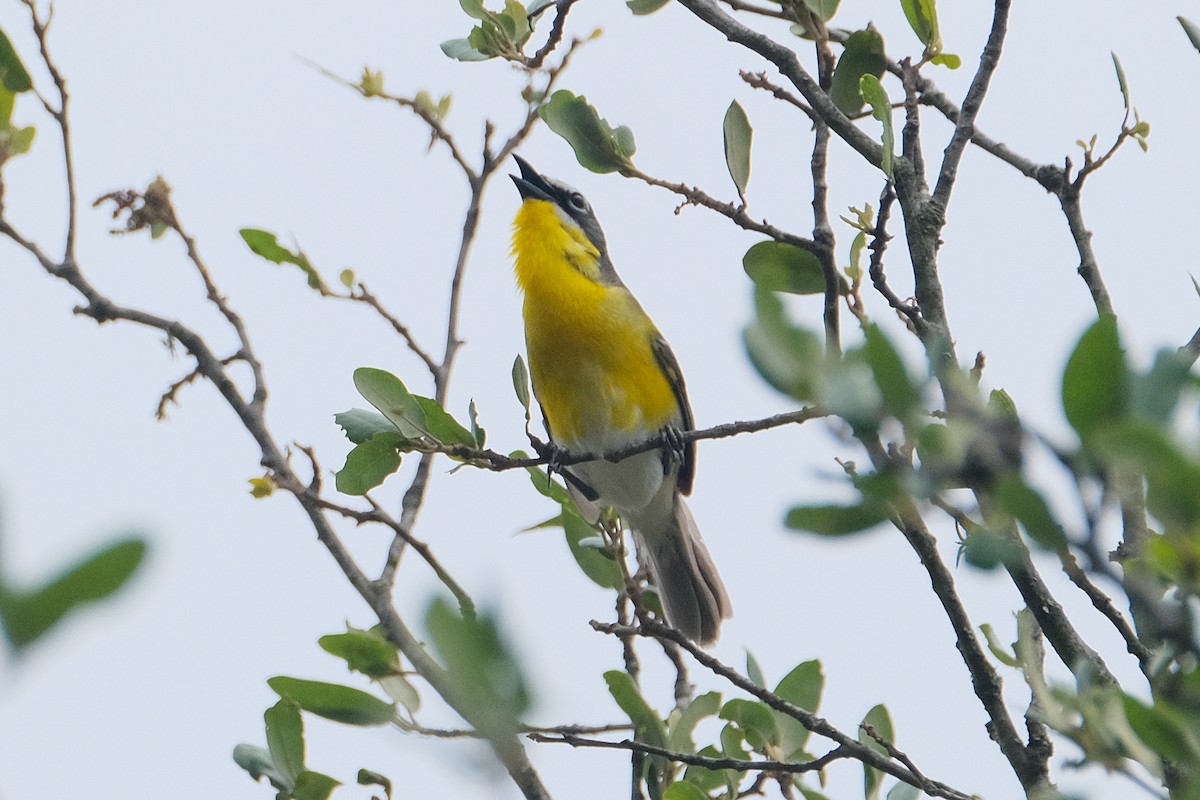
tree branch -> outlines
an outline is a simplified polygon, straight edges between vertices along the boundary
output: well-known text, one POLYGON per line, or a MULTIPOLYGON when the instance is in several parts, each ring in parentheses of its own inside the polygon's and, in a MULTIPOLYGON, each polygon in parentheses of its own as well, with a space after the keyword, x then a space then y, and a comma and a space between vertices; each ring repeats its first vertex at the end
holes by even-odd
POLYGON ((835 133, 872 165, 879 167, 882 162, 882 146, 861 130, 835 106, 828 95, 802 66, 794 51, 765 35, 746 26, 723 11, 715 0, 680 0, 681 4, 708 25, 724 35, 728 39, 758 54, 769 61, 792 83, 820 117, 826 121, 835 133))
POLYGON ((1011 0, 996 0, 992 25, 988 40, 980 57, 980 63, 962 105, 961 110, 955 123, 955 130, 945 151, 939 175, 931 202, 944 211, 948 207, 951 193, 957 177, 958 168, 967 146, 974 134, 975 121, 989 87, 991 79, 999 62, 1007 29, 1007 22, 1011 0))
POLYGON ((807 729, 836 743, 846 756, 878 769, 918 788, 931 796, 947 798, 951 800, 969 800, 969 796, 940 782, 927 780, 923 782, 909 770, 839 730, 826 720, 783 699, 756 684, 712 656, 674 629, 652 619, 644 619, 638 628, 631 629, 592 621, 592 627, 602 632, 620 636, 628 632, 672 641, 691 654, 702 666, 757 698, 770 707, 797 720, 807 729))
POLYGON ((746 760, 710 757, 680 752, 630 739, 618 741, 589 738, 569 733, 550 735, 535 732, 527 735, 530 740, 541 743, 567 744, 573 747, 626 750, 647 755, 661 757, 673 762, 715 770, 731 770, 741 772, 774 772, 790 774, 801 774, 809 772, 818 772, 836 760, 850 758, 850 754, 841 746, 812 761, 796 763, 770 760, 746 760))

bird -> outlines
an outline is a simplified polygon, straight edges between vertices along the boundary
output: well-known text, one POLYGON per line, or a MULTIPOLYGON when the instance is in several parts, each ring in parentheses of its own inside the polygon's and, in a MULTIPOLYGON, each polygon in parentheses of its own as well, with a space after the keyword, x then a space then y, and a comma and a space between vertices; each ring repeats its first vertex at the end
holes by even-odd
POLYGON ((523 313, 529 373, 552 446, 560 452, 603 455, 661 435, 665 445, 615 462, 599 459, 559 469, 583 518, 595 525, 607 506, 617 512, 632 532, 639 557, 657 591, 668 624, 704 647, 716 643, 721 625, 733 613, 728 594, 683 496, 691 493, 695 471, 695 444, 679 435, 695 428, 680 365, 661 333, 619 277, 610 258, 604 233, 590 204, 579 191, 564 182, 541 175, 523 158, 513 155, 521 175, 510 175, 523 201, 513 223, 512 254, 516 279, 523 296, 523 313))

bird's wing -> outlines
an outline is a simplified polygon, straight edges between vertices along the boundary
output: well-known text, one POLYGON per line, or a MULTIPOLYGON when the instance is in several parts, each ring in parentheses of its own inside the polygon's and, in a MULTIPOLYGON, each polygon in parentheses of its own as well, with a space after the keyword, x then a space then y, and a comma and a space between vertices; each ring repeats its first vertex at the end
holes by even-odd
MULTIPOLYGON (((680 416, 679 430, 684 431, 694 430, 694 422, 680 365, 664 338, 656 332, 652 341, 652 347, 656 360, 666 376, 674 394, 679 408, 680 416)), ((682 494, 689 495, 692 489, 695 470, 695 443, 690 441, 683 446, 682 459, 677 476, 677 487, 682 494)))

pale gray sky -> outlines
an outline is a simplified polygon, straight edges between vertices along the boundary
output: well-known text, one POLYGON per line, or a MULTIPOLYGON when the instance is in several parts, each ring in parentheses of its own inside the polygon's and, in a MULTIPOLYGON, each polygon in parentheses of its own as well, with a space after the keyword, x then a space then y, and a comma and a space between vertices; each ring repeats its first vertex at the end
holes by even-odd
MULTIPOLYGON (((160 392, 191 368, 149 331, 73 318, 76 297, 9 244, 0 242, 0 358, 6 377, 0 399, 0 493, 5 571, 32 582, 128 527, 146 531, 154 548, 142 574, 119 600, 73 620, 17 663, 5 663, 0 698, 0 798, 267 797, 229 758, 237 742, 264 743, 262 712, 277 699, 264 680, 277 674, 356 683, 314 640, 370 618, 287 496, 252 501, 246 480, 260 474, 255 447, 208 384, 186 389, 166 424, 152 418, 160 392)), ((445 294, 466 199, 463 179, 413 116, 380 102, 367 102, 303 65, 302 57, 354 78, 365 64, 385 72, 390 92, 455 94, 449 124, 468 154, 477 150, 485 115, 505 134, 521 114, 517 77, 506 65, 451 63, 436 46, 471 27, 455 4, 256 2, 59 3, 51 44, 71 87, 82 206, 107 191, 166 177, 178 210, 232 304, 244 314, 267 369, 275 434, 316 447, 327 469, 340 468, 347 446, 331 415, 361 405, 349 377, 357 366, 383 367, 428 392, 420 364, 364 310, 318 299, 295 272, 270 266, 248 252, 236 232, 247 225, 294 237, 329 279, 348 265, 433 349, 441 343, 445 294)), ((901 746, 929 776, 992 798, 1017 796, 1018 786, 983 730, 984 719, 923 570, 893 530, 832 544, 785 531, 779 522, 790 503, 845 496, 833 457, 863 458, 821 424, 702 444, 693 509, 735 604, 715 655, 740 667, 751 649, 774 681, 803 659, 822 658, 828 682, 821 713, 847 731, 878 701, 890 706, 901 746)), ((1200 317, 1189 276, 1199 113, 1189 95, 1200 61, 1173 18, 1191 4, 1147 2, 1132 14, 1115 3, 1019 4, 980 127, 1028 157, 1056 163, 1094 133, 1109 142, 1122 116, 1109 50, 1119 53, 1141 115, 1153 125, 1148 155, 1131 146, 1092 180, 1084 209, 1135 359, 1188 340, 1200 317)), ((741 101, 757 131, 749 196, 753 213, 802 234, 808 224, 808 126, 802 116, 741 84, 736 70, 765 68, 677 7, 636 19, 619 3, 579 3, 570 32, 606 31, 582 51, 561 83, 637 134, 640 169, 733 198, 721 153, 721 119, 731 98, 741 101)), ((1094 313, 1054 199, 985 153, 966 157, 940 261, 960 356, 987 353, 986 384, 1008 389, 1026 420, 1054 436, 1067 436, 1056 394, 1064 356, 1094 313)), ((553 513, 520 474, 447 473, 442 464, 418 530, 477 599, 496 610, 536 689, 536 723, 619 721, 599 674, 621 664, 618 645, 586 625, 610 614, 610 598, 581 577, 556 533, 515 534, 553 513)), ((675 198, 621 178, 585 173, 562 140, 540 129, 521 152, 541 170, 582 188, 604 222, 616 266, 669 339, 685 370, 699 426, 790 409, 753 374, 739 344, 751 307, 740 255, 757 240, 702 209, 673 214, 675 198)), ((463 302, 465 340, 449 408, 463 417, 473 397, 497 450, 524 446, 508 367, 524 346, 506 239, 519 197, 501 178, 488 196, 463 302)), ((361 766, 392 776, 402 796, 487 798, 516 796, 474 745, 426 741, 386 729, 354 729, 307 719, 309 766, 349 782, 361 766)), ((175 241, 108 236, 105 213, 85 210, 79 226, 79 261, 95 283, 117 301, 180 316, 226 347, 231 343, 175 241)), ((54 249, 64 226, 55 133, 26 96, 15 119, 40 128, 34 151, 6 167, 8 213, 29 234, 54 249)), ((530 753, 555 798, 618 797, 628 792, 625 755, 537 746, 530 753)), ((943 4, 944 42, 969 65, 957 73, 931 70, 952 98, 961 96, 991 20, 988 4, 943 4)), ((973 618, 1012 640, 1018 596, 1002 579, 963 567, 955 572, 973 618)), ((840 145, 831 156, 832 210, 877 201, 879 176, 840 145)), ((897 4, 846 2, 835 23, 852 29, 873 20, 896 58, 918 49, 897 4)), ((1122 647, 1048 563, 1044 570, 1121 676, 1138 685, 1122 647)), ((399 608, 418 620, 435 585, 417 562, 400 573, 399 608)), ((44 87, 20 3, 0 5, 0 23, 44 87)), ((664 709, 672 697, 667 665, 644 646, 646 695, 664 709)), ((861 769, 846 763, 829 769, 831 797, 860 797, 861 769)), ((346 529, 343 534, 368 564, 378 563, 387 540, 377 531, 346 529)), ((1093 798, 1129 797, 1130 785, 1066 774, 1063 788, 1094 787, 1093 798)), ((889 250, 889 274, 901 295, 911 290, 900 245, 889 250)), ((927 155, 938 157, 949 130, 928 113, 927 155)), ((426 724, 456 724, 428 692, 426 724)), ((1016 710, 1026 702, 1019 674, 1002 672, 1016 710)), ((796 312, 817 327, 819 303, 797 302, 796 312)), ((378 496, 394 507, 404 480, 394 479, 378 496)), ((953 530, 940 524, 944 557, 953 560, 953 530)), ((851 231, 838 225, 840 261, 846 262, 851 231)), ((729 688, 695 670, 701 690, 729 688)), ((335 796, 367 798, 369 791, 351 785, 335 796)), ((884 304, 871 298, 873 314, 890 324, 884 304)))

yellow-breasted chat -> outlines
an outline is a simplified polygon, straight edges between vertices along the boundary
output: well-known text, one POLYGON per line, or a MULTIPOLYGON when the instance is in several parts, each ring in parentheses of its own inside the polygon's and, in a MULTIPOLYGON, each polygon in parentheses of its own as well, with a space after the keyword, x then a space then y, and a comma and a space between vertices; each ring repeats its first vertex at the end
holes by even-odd
MULTIPOLYGON (((523 200, 513 225, 512 251, 517 281, 524 295, 523 313, 530 375, 551 441, 568 452, 604 454, 658 435, 693 430, 693 420, 679 364, 660 332, 617 275, 608 253, 605 237, 588 201, 577 190, 558 180, 542 176, 520 157, 515 157, 521 174, 512 177, 523 200)), ((571 465, 568 487, 584 518, 595 524, 603 507, 612 507, 632 530, 639 554, 662 601, 668 623, 704 646, 716 641, 722 621, 731 615, 731 606, 723 584, 682 495, 691 493, 694 474, 694 442, 674 447, 666 446, 614 462, 601 460, 571 465)))

